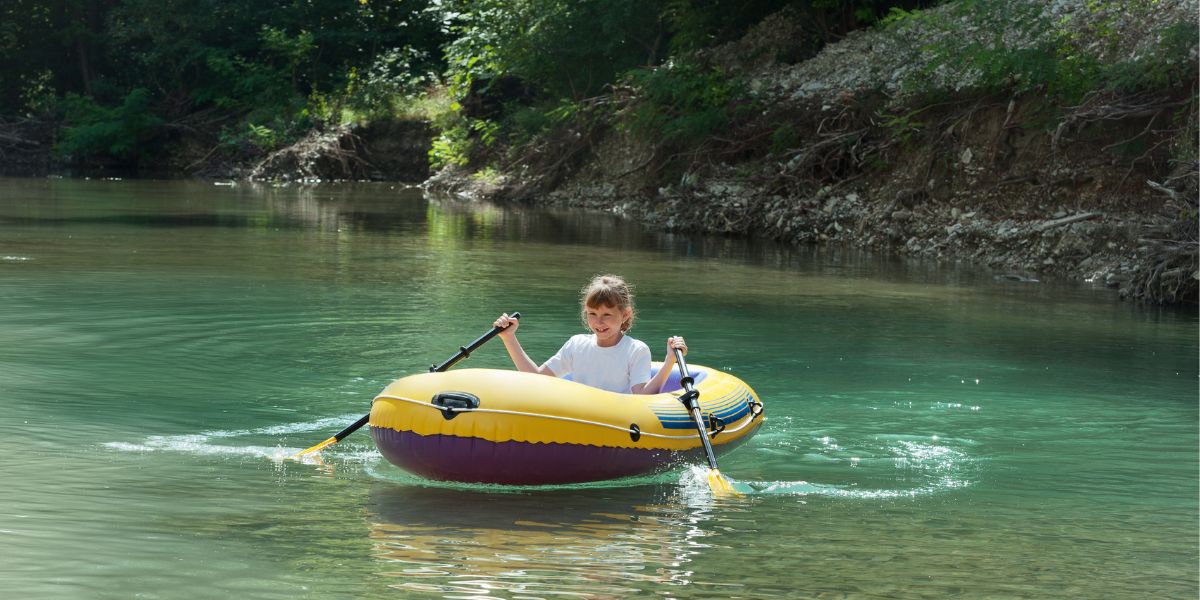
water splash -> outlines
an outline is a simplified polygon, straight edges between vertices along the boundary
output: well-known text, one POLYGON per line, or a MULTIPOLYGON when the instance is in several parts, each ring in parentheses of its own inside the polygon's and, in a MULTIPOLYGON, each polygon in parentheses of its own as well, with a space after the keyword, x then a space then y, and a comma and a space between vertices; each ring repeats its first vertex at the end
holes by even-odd
POLYGON ((119 451, 134 452, 177 452, 202 456, 245 456, 265 458, 276 461, 283 460, 299 451, 299 447, 294 450, 280 446, 275 447, 259 446, 234 446, 210 444, 207 437, 203 435, 182 435, 178 436, 151 436, 141 443, 113 442, 104 443, 105 447, 119 451))
MULTIPOLYGON (((838 484, 804 480, 788 481, 741 481, 729 476, 737 473, 722 472, 731 482, 735 490, 746 496, 806 496, 859 499, 899 499, 933 495, 973 485, 977 470, 976 462, 968 452, 960 448, 973 446, 975 441, 968 439, 891 434, 875 435, 873 440, 845 445, 829 435, 819 435, 813 441, 820 451, 813 452, 806 446, 784 442, 772 447, 760 448, 758 452, 777 457, 791 457, 808 464, 819 477, 838 480, 838 484), (895 485, 878 486, 888 479, 895 485)), ((680 475, 680 485, 686 496, 712 496, 706 481, 707 468, 694 466, 680 475)))
MULTIPOLYGON (((238 430, 214 430, 197 433, 161 436, 149 436, 140 442, 107 442, 102 446, 114 450, 128 452, 175 452, 203 456, 235 456, 265 458, 277 462, 295 458, 300 462, 308 464, 324 464, 319 454, 295 457, 305 447, 291 447, 280 444, 273 445, 217 443, 221 440, 236 440, 240 438, 278 438, 297 434, 321 431, 332 432, 347 426, 362 415, 354 415, 326 418, 309 421, 238 430)), ((381 457, 377 451, 352 447, 350 451, 342 451, 337 454, 339 461, 358 462, 372 461, 381 457)))
MULTIPOLYGON (((703 504, 709 502, 713 499, 728 496, 727 492, 723 494, 715 493, 709 481, 710 470, 707 466, 691 465, 678 474, 678 482, 682 499, 689 505, 703 504)), ((735 492, 743 495, 753 490, 744 484, 731 478, 725 472, 720 473, 728 482, 735 492)))

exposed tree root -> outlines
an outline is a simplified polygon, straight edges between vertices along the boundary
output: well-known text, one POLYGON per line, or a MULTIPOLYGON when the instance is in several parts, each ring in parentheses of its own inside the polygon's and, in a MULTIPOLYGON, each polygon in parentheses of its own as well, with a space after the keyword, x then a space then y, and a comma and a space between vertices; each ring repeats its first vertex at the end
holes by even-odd
POLYGON ((20 117, 18 118, 0 118, 0 161, 6 174, 15 175, 41 175, 50 165, 54 126, 51 122, 38 119, 20 117))
POLYGON ((253 180, 271 180, 275 179, 305 181, 352 179, 365 178, 371 169, 371 164, 365 157, 366 152, 362 140, 345 125, 325 130, 314 130, 300 140, 291 145, 273 152, 250 170, 249 178, 253 180))
POLYGON ((1194 161, 1189 171, 1160 183, 1148 180, 1146 185, 1168 197, 1162 216, 1156 222, 1146 226, 1139 250, 1148 265, 1137 274, 1123 292, 1124 295, 1162 304, 1184 303, 1197 304, 1200 285, 1200 226, 1197 219, 1200 214, 1196 192, 1200 169, 1194 161))

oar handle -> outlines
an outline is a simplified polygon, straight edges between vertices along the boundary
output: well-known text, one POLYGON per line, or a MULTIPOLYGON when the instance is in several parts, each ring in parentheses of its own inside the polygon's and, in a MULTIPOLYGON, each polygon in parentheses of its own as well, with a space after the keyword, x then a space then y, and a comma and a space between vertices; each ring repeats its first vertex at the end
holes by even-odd
POLYGON ((715 471, 718 469, 717 460, 705 426, 698 400, 700 394, 694 387, 694 380, 689 371, 681 349, 673 348, 674 353, 681 378, 680 383, 685 392, 679 399, 688 411, 693 420, 705 451, 711 469, 715 471))
MULTIPOLYGON (((468 357, 474 351, 505 329, 501 327, 493 327, 490 331, 481 336, 469 345, 460 347, 458 352, 442 363, 430 367, 430 372, 441 372, 447 370, 462 360, 468 357)), ((510 315, 510 318, 519 320, 521 316, 520 312, 515 312, 510 315)))
POLYGON ((694 380, 690 374, 689 370, 682 351, 680 348, 673 348, 673 350, 681 377, 680 384, 687 392, 694 392, 694 380))

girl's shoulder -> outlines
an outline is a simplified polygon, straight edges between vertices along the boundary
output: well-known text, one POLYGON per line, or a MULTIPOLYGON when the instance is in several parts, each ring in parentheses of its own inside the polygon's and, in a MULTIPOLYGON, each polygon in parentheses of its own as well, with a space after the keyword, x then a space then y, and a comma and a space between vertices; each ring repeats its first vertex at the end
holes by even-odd
POLYGON ((625 339, 631 346, 633 350, 639 351, 644 350, 649 353, 649 348, 647 344, 640 340, 641 339, 634 338, 626 334, 625 339))

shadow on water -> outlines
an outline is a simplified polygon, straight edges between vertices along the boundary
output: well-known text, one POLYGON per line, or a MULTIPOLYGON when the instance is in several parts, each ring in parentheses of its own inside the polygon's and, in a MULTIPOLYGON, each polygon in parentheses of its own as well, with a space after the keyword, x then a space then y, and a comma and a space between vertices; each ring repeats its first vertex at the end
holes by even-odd
MULTIPOLYGON (((127 225, 157 228, 180 228, 189 227, 204 228, 208 227, 241 228, 257 225, 261 220, 247 215, 202 213, 174 214, 128 214, 74 217, 24 217, 0 219, 0 225, 17 225, 21 226, 40 225, 62 226, 73 225, 127 225)), ((281 220, 271 223, 276 226, 287 225, 294 227, 302 227, 303 223, 281 220)))

